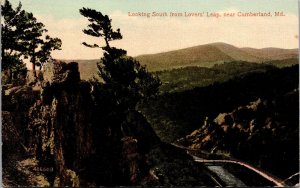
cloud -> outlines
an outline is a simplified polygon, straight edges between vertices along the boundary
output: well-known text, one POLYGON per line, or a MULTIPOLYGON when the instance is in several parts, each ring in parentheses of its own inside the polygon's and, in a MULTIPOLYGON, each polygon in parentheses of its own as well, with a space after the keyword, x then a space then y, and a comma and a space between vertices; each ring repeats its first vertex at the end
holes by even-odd
MULTIPOLYGON (((241 47, 251 47, 260 48, 269 47, 292 48, 298 48, 298 41, 295 37, 298 33, 298 19, 296 15, 287 15, 283 17, 237 17, 229 18, 183 17, 131 17, 125 12, 116 11, 111 14, 113 28, 120 28, 123 35, 123 40, 113 42, 113 45, 126 49, 129 55, 134 56, 144 54, 155 53, 215 42, 226 42, 241 47)), ((62 19, 58 20, 51 17, 37 16, 38 19, 45 24, 51 36, 61 38, 63 43, 61 51, 52 52, 55 58, 66 59, 92 59, 101 57, 101 50, 97 49, 90 49, 80 44, 84 41, 91 43, 98 43, 99 39, 87 36, 81 31, 87 26, 88 22, 83 16, 81 19, 62 19)), ((229 12, 238 12, 236 8, 231 8, 218 13, 229 12)))

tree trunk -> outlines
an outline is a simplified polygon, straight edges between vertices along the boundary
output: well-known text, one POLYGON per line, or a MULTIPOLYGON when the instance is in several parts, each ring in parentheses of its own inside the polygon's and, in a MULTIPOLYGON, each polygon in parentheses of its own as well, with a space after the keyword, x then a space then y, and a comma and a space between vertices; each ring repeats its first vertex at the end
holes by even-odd
POLYGON ((36 67, 34 62, 32 62, 32 69, 34 78, 36 81, 37 76, 36 72, 36 68, 34 67, 36 67))
POLYGON ((36 67, 36 63, 35 54, 33 51, 32 60, 32 68, 34 79, 35 82, 37 80, 36 67))
POLYGON ((8 77, 8 82, 10 85, 13 81, 12 73, 12 69, 9 67, 7 71, 8 77))

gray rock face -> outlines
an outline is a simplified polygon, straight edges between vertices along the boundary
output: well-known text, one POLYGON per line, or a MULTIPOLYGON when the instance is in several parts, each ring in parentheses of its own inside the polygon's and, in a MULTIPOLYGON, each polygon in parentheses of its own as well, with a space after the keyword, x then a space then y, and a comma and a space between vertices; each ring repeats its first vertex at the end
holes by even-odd
POLYGON ((36 138, 35 142, 36 154, 40 161, 45 165, 49 165, 55 169, 54 175, 57 186, 70 186, 79 185, 76 173, 82 160, 84 160, 92 151, 91 114, 90 108, 92 104, 89 85, 85 82, 80 82, 80 75, 78 69, 78 64, 74 62, 68 64, 61 62, 52 62, 54 63, 45 65, 44 76, 44 80, 42 84, 41 101, 36 101, 29 111, 30 127, 32 131, 32 137, 36 138), (73 181, 71 177, 75 178, 73 181), (72 176, 69 174, 72 172, 72 176))
MULTIPOLYGON (((34 156, 38 161, 38 167, 45 169, 52 169, 52 171, 45 173, 51 186, 79 186, 79 176, 77 176, 79 165, 92 151, 91 118, 91 111, 92 101, 90 93, 90 85, 86 82, 81 82, 77 63, 73 62, 68 64, 61 62, 50 62, 45 65, 45 70, 38 81, 27 85, 6 85, 2 91, 3 109, 2 115, 3 119, 3 146, 6 153, 5 159, 16 154, 22 157, 27 156, 34 156)), ((27 185, 31 185, 29 181, 27 185)))
POLYGON ((78 68, 78 63, 74 62, 71 62, 67 64, 63 62, 57 61, 52 61, 54 62, 49 62, 45 63, 44 68, 43 78, 45 82, 49 82, 50 84, 55 83, 67 82, 71 82, 75 83, 80 81, 80 74, 78 68))
MULTIPOLYGON (((25 144, 25 153, 31 157, 37 159, 36 166, 42 169, 52 169, 43 173, 48 182, 44 184, 59 187, 97 186, 136 185, 152 186, 161 185, 205 185, 207 177, 200 167, 194 166, 193 160, 185 152, 167 144, 161 142, 144 116, 135 110, 123 112, 115 112, 110 109, 108 99, 101 96, 102 92, 105 88, 100 86, 98 95, 93 93, 91 84, 85 81, 81 81, 77 63, 73 62, 68 64, 61 62, 55 62, 45 65, 44 70, 43 81, 31 86, 22 86, 10 89, 4 97, 10 97, 7 103, 5 119, 7 133, 10 126, 14 126, 16 130, 12 130, 20 135, 20 139, 12 139, 13 134, 6 134, 5 140, 7 148, 15 143, 25 144), (99 97, 97 103, 95 97, 99 97), (12 102, 13 98, 18 102, 12 102), (118 116, 123 115, 123 119, 118 116)), ((35 186, 30 181, 28 185, 35 186)))

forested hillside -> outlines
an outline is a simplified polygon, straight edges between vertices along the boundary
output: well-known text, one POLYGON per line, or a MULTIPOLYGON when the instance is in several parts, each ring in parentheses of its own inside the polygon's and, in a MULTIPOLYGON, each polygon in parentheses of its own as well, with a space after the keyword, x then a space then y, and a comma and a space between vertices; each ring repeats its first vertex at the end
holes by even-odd
POLYGON ((298 65, 281 69, 273 67, 269 70, 254 72, 250 72, 239 77, 235 77, 223 83, 212 83, 211 85, 204 87, 197 87, 192 89, 179 92, 169 93, 163 93, 155 99, 141 106, 140 109, 149 120, 159 136, 165 141, 172 142, 194 130, 201 125, 206 117, 215 117, 218 113, 230 111, 241 105, 245 105, 259 98, 266 99, 271 99, 277 96, 281 96, 298 88, 298 65))

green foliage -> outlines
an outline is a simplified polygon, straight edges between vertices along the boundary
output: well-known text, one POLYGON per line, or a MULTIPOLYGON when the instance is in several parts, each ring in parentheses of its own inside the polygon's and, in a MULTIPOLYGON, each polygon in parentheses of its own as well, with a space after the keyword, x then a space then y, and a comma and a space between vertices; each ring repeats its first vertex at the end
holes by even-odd
POLYGON ((19 62, 21 62, 21 57, 30 58, 30 61, 33 65, 33 71, 37 64, 41 67, 43 63, 49 59, 51 51, 55 50, 59 50, 61 45, 61 40, 57 38, 51 38, 48 34, 44 40, 43 36, 47 31, 43 23, 37 21, 33 14, 21 9, 22 7, 21 3, 14 9, 8 0, 5 0, 4 4, 1 7, 3 22, 1 25, 2 29, 1 31, 2 39, 2 61, 6 64, 2 69, 10 69, 15 66, 17 66, 16 61, 10 61, 13 57, 14 59, 19 58, 19 62))
POLYGON ((105 46, 101 47, 97 44, 88 44, 83 41, 83 45, 93 48, 101 48, 104 52, 104 56, 98 64, 98 68, 100 77, 104 82, 104 88, 110 93, 109 95, 113 106, 122 111, 136 108, 137 103, 154 95, 158 92, 158 88, 160 84, 159 79, 149 73, 144 66, 141 66, 140 63, 131 57, 126 56, 126 50, 111 47, 109 43, 110 41, 122 39, 122 36, 119 29, 113 31, 111 24, 111 19, 106 15, 104 15, 100 12, 87 8, 81 8, 80 13, 85 17, 87 17, 90 22, 87 29, 84 29, 83 32, 88 35, 99 38, 103 38, 105 42, 105 46))
POLYGON ((3 21, 3 23, 1 23, 1 32, 2 54, 2 70, 5 70, 12 67, 13 66, 20 63, 19 58, 21 54, 20 54, 19 50, 21 49, 21 44, 17 41, 19 41, 19 35, 16 35, 20 32, 16 28, 16 26, 20 17, 21 13, 21 4, 18 5, 15 10, 13 9, 11 4, 6 0, 2 6, 1 4, 1 9, 3 21), (7 62, 12 60, 12 63, 7 62))
POLYGON ((82 43, 86 46, 94 48, 95 47, 101 48, 104 50, 110 48, 109 43, 109 41, 122 39, 122 36, 119 29, 118 28, 116 32, 112 30, 111 21, 107 15, 103 15, 102 13, 92 9, 86 8, 82 8, 81 10, 80 8, 80 12, 85 18, 86 16, 91 23, 88 25, 88 29, 84 29, 83 32, 88 35, 95 37, 103 37, 105 41, 106 45, 105 47, 101 47, 97 44, 90 45, 85 42, 82 43))
POLYGON ((62 41, 58 38, 52 38, 48 35, 47 35, 41 46, 41 51, 40 49, 37 53, 38 60, 37 64, 40 68, 41 69, 44 63, 48 61, 51 57, 51 51, 56 50, 61 50, 62 41))
POLYGON ((221 112, 227 112, 241 105, 245 105, 258 98, 267 99, 286 94, 294 89, 298 88, 299 84, 298 78, 299 74, 298 65, 281 69, 275 68, 268 69, 264 71, 254 71, 231 78, 225 82, 215 83, 205 87, 196 87, 192 89, 179 92, 164 93, 155 99, 157 100, 152 100, 139 106, 139 108, 146 117, 155 130, 158 135, 163 141, 172 142, 181 137, 186 135, 200 126, 206 117, 214 117, 221 112))
POLYGON ((7 84, 22 85, 25 81, 26 76, 27 72, 27 69, 24 63, 20 60, 19 56, 14 54, 15 55, 5 56, 2 59, 2 82, 3 84, 7 84))
POLYGON ((188 67, 176 69, 154 72, 160 78, 162 82, 162 86, 160 88, 160 92, 168 92, 170 93, 175 92, 179 92, 192 89, 196 87, 205 87, 210 85, 214 83, 221 83, 227 81, 232 78, 240 76, 253 72, 263 72, 276 67, 269 65, 253 63, 245 62, 239 62, 233 61, 235 62, 228 62, 220 64, 215 64, 212 68, 200 67, 188 67))
POLYGON ((282 178, 285 178, 298 171, 299 161, 298 155, 299 151, 299 128, 298 124, 299 120, 299 92, 296 88, 296 90, 265 100, 260 99, 245 106, 240 106, 224 116, 220 114, 216 117, 208 118, 205 124, 191 134, 184 138, 180 139, 180 143, 186 146, 189 146, 194 149, 198 149, 208 151, 209 153, 216 152, 228 153, 230 156, 247 161, 249 163, 257 165, 269 172, 282 178), (209 137, 211 139, 205 139, 209 137))
POLYGON ((287 67, 299 64, 299 58, 288 58, 290 59, 277 60, 269 61, 264 64, 266 64, 275 66, 281 68, 287 67))
POLYGON ((154 142, 159 141, 146 119, 135 110, 138 103, 153 96, 157 93, 160 82, 157 78, 148 72, 145 67, 141 66, 140 63, 131 57, 126 56, 126 50, 116 48, 110 46, 109 42, 113 40, 118 40, 122 38, 119 28, 115 32, 111 26, 111 21, 107 15, 102 15, 101 13, 91 9, 83 8, 79 10, 83 16, 87 17, 90 22, 87 29, 83 30, 84 33, 91 36, 104 39, 105 44, 102 48, 100 44, 88 44, 84 42, 83 45, 93 48, 100 48, 105 52, 97 65, 100 79, 95 78, 91 82, 93 87, 92 94, 94 104, 93 109, 95 114, 93 117, 93 128, 94 142, 96 146, 97 156, 95 156, 93 164, 94 166, 91 171, 98 175, 92 177, 99 177, 94 181, 106 185, 127 185, 129 180, 128 173, 122 175, 124 171, 120 172, 119 160, 124 156, 122 153, 122 137, 127 136, 132 136, 138 140, 139 150, 145 150, 154 142), (149 143, 147 138, 151 138, 153 142, 149 143), (125 175, 125 178, 120 178, 125 175))

